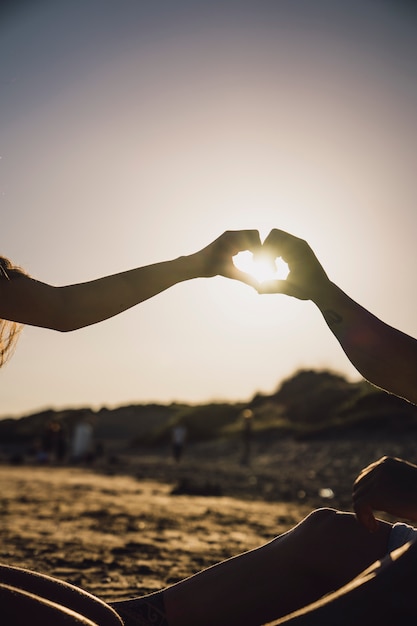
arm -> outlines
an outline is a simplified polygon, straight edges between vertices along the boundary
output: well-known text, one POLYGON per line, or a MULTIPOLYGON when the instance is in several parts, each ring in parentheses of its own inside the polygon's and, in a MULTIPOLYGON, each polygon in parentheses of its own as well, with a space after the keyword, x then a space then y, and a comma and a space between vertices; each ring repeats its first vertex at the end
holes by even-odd
POLYGON ((317 299, 316 303, 323 315, 329 327, 339 342, 349 359, 361 374, 372 383, 388 392, 404 398, 411 402, 417 404, 417 341, 413 338, 383 322, 351 299, 334 284, 330 283, 327 290, 317 299))
POLYGON ((257 285, 248 275, 236 269, 231 258, 240 251, 249 249, 255 251, 260 247, 259 232, 254 230, 246 231, 227 231, 207 247, 191 255, 131 270, 83 283, 59 287, 55 287, 38 281, 22 274, 8 279, 3 277, 0 281, 0 318, 61 331, 75 330, 96 323, 114 316, 152 297, 178 283, 197 277, 210 277, 219 275, 239 280, 253 286, 257 285))
POLYGON ((417 520, 417 466, 401 459, 389 457, 383 457, 376 462, 364 468, 355 481, 353 489, 353 504, 356 515, 360 523, 374 533, 377 529, 378 523, 374 515, 374 511, 382 511, 398 517, 410 520, 417 520))
POLYGON ((305 300, 311 299, 320 310, 327 324, 353 365, 368 381, 385 390, 417 404, 417 341, 409 336, 383 322, 350 298, 330 280, 311 249, 306 242, 280 230, 273 230, 264 242, 264 248, 276 257, 280 256, 289 264, 290 272, 286 281, 273 281, 262 287, 262 293, 283 293, 305 300))

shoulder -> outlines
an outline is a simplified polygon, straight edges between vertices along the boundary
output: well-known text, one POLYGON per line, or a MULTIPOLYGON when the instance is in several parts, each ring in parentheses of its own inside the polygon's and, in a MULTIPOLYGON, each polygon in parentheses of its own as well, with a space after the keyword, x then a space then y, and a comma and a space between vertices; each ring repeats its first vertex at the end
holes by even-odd
POLYGON ((3 256, 0 256, 0 279, 9 280, 17 276, 24 276, 28 274, 20 267, 14 264, 7 258, 3 256))

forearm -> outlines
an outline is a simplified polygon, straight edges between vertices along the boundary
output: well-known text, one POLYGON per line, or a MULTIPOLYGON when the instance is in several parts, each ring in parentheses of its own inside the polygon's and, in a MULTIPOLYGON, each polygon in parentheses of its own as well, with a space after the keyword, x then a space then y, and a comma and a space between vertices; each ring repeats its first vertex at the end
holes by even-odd
POLYGON ((234 267, 233 257, 241 251, 249 249, 255 251, 259 249, 261 245, 258 231, 251 230, 226 231, 210 244, 194 254, 108 276, 87 282, 59 287, 52 286, 22 275, 10 277, 5 272, 0 282, 0 319, 6 320, 63 331, 69 331, 91 325, 114 316, 152 297, 178 283, 197 277, 206 277, 221 276, 239 280, 254 287, 256 282, 252 277, 234 267))
POLYGON ((25 277, 17 280, 3 282, 1 317, 27 324, 62 331, 72 331, 108 319, 152 297, 178 283, 200 276, 203 272, 200 257, 196 254, 131 270, 82 283, 58 287, 54 287, 25 277))
POLYGON ((199 269, 193 255, 155 264, 109 276, 90 282, 61 288, 64 292, 64 297, 71 312, 71 317, 68 330, 87 326, 112 317, 162 292, 176 284, 199 276, 199 269))
POLYGON ((329 282, 327 286, 317 297, 315 301, 330 329, 337 339, 349 359, 363 377, 375 385, 387 391, 417 404, 417 341, 409 336, 383 322, 351 299, 333 283, 329 282))

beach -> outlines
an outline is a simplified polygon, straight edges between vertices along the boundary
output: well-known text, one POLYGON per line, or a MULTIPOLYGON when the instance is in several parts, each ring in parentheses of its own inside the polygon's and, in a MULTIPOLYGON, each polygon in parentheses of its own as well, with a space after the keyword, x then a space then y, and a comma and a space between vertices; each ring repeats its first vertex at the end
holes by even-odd
POLYGON ((239 449, 228 444, 206 444, 187 451, 181 463, 175 463, 167 451, 136 451, 124 456, 106 458, 90 466, 11 464, 0 464, 0 561, 37 570, 80 586, 107 601, 145 594, 174 583, 217 562, 260 545, 292 527, 314 508, 321 506, 349 509, 351 484, 358 468, 386 453, 404 457, 414 449, 409 436, 400 441, 350 441, 278 442, 274 445, 260 444, 254 448, 251 464, 243 465, 239 462, 239 449))
POLYGON ((256 502, 247 502, 228 497, 171 495, 171 486, 148 480, 141 481, 126 475, 105 476, 94 471, 76 468, 2 467, 0 471, 1 491, 1 561, 50 574, 82 587, 106 600, 130 597, 159 589, 226 558, 256 546, 290 527, 299 518, 299 507, 256 502))

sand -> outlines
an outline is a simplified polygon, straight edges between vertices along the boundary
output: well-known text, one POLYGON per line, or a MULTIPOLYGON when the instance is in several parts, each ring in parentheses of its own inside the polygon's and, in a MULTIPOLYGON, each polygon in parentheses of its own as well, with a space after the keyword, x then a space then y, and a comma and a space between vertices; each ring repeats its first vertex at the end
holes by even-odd
MULTIPOLYGON (((287 530, 317 506, 349 507, 352 478, 360 467, 384 453, 401 455, 401 446, 391 440, 384 443, 349 442, 277 443, 273 449, 258 447, 249 467, 239 463, 239 449, 201 446, 187 452, 183 461, 177 466, 166 451, 133 453, 125 457, 98 462, 94 467, 65 466, 0 465, 0 561, 37 570, 76 584, 108 601, 136 596, 162 588, 226 558, 257 546, 287 530)), ((402 445, 414 446, 408 437, 402 445)))
POLYGON ((170 494, 172 486, 146 480, 141 482, 130 476, 106 476, 81 468, 0 467, 1 501, 0 534, 1 538, 0 561, 37 570, 63 579, 86 589, 106 600, 130 597, 159 589, 214 563, 256 546, 292 525, 300 516, 299 506, 244 501, 228 497, 174 496, 170 494))

